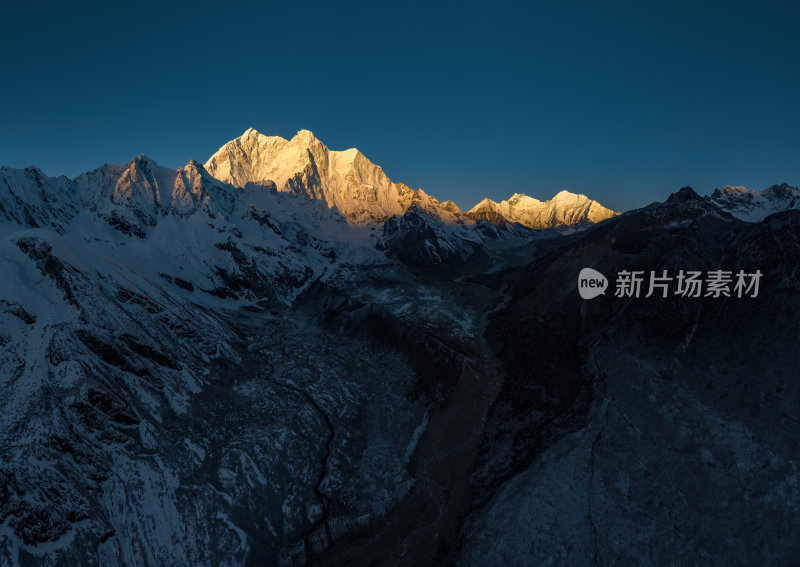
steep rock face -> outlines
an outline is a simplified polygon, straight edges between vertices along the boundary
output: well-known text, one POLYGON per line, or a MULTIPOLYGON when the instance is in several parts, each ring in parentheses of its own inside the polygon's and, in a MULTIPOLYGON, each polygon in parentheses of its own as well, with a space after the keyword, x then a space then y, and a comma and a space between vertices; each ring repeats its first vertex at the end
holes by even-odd
POLYGON ((775 185, 761 191, 754 191, 740 186, 736 187, 726 186, 713 192, 710 199, 721 208, 742 220, 750 222, 759 222, 772 213, 800 208, 800 188, 785 184, 775 185))
POLYGON ((234 195, 230 187, 214 178, 197 162, 192 160, 185 167, 175 170, 160 166, 146 156, 140 155, 129 163, 115 183, 109 205, 120 205, 146 226, 155 226, 160 216, 171 214, 183 217, 190 215, 200 209, 213 218, 216 214, 229 214, 232 210, 234 195))
POLYGON ((781 212, 755 224, 742 223, 686 187, 663 203, 628 213, 569 240, 537 258, 514 289, 510 304, 493 319, 487 332, 507 370, 506 380, 489 418, 482 455, 472 477, 478 507, 462 531, 461 565, 493 564, 505 557, 519 557, 522 564, 692 564, 701 556, 723 563, 792 565, 799 549, 791 534, 800 528, 796 511, 800 506, 799 426, 787 410, 800 405, 800 387, 796 370, 800 358, 775 337, 799 336, 800 328, 794 315, 800 307, 800 288, 794 270, 800 258, 800 211, 781 212), (643 271, 718 270, 762 271, 761 289, 757 298, 659 296, 634 298, 614 297, 615 275, 622 269, 643 271), (607 294, 586 302, 577 293, 577 275, 583 267, 594 267, 611 280, 607 294))
POLYGON ((499 210, 496 203, 485 197, 484 199, 466 213, 472 219, 477 221, 484 220, 489 222, 494 225, 500 225, 509 221, 499 210))
POLYGON ((181 216, 191 215, 195 210, 202 210, 211 216, 231 214, 233 208, 234 196, 229 188, 215 179, 196 161, 192 160, 184 167, 177 171, 174 189, 171 198, 171 209, 181 216))
POLYGON ((459 225, 453 226, 446 225, 441 221, 428 215, 416 202, 408 208, 403 215, 396 215, 387 220, 384 224, 381 237, 378 243, 378 248, 397 257, 405 264, 411 266, 428 266, 466 262, 480 252, 481 239, 478 234, 459 225))
POLYGON ((80 210, 80 204, 74 183, 66 177, 51 178, 35 167, 29 167, 22 170, 4 167, 0 167, 0 220, 21 226, 38 227, 51 227, 62 232, 80 210))
POLYGON ((561 191, 551 199, 543 202, 522 194, 514 194, 509 199, 497 203, 489 199, 485 199, 472 208, 466 215, 475 220, 484 219, 496 224, 501 224, 506 221, 516 222, 525 226, 536 229, 578 224, 584 222, 595 223, 613 217, 616 213, 583 195, 576 194, 565 191, 561 191))
POLYGON ((75 189, 77 196, 80 200, 84 209, 93 212, 106 201, 108 201, 109 197, 118 181, 130 164, 105 164, 94 170, 80 174, 74 180, 75 189))
POLYGON ((261 184, 274 184, 279 191, 290 192, 322 201, 354 223, 381 221, 395 214, 403 214, 412 203, 418 203, 424 208, 449 219, 459 213, 452 203, 445 208, 435 198, 400 183, 393 183, 381 168, 373 163, 357 150, 331 151, 309 130, 301 130, 290 141, 277 136, 266 136, 250 128, 241 136, 227 143, 206 162, 205 167, 212 176, 238 187, 245 187, 248 183, 261 184))
POLYGON ((553 236, 553 234, 547 231, 532 229, 518 223, 506 221, 494 223, 486 219, 480 219, 475 222, 474 230, 489 239, 506 240, 515 240, 519 242, 523 242, 542 237, 553 236))
POLYGON ((162 167, 146 156, 140 155, 130 162, 130 163, 116 183, 111 199, 114 203, 128 206, 141 221, 148 225, 152 226, 156 224, 163 204, 168 206, 170 195, 174 187, 175 172, 166 167, 162 167))

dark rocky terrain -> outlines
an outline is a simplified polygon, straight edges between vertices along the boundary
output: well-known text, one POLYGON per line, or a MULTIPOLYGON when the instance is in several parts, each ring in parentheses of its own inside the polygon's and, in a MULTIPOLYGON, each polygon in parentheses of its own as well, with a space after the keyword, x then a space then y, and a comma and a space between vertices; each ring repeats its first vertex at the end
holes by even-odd
MULTIPOLYGON (((175 172, 140 156, 126 166, 106 166, 73 180, 48 178, 34 168, 2 171, 0 215, 0 387, 0 565, 796 565, 800 559, 800 480, 797 467, 800 439, 799 313, 800 213, 778 198, 795 190, 768 193, 772 214, 755 223, 736 218, 738 191, 702 198, 686 187, 665 201, 594 224, 536 231, 511 222, 445 221, 453 211, 422 206, 425 194, 380 224, 353 226, 316 201, 277 191, 274 184, 232 186, 212 177, 196 161, 175 172), (622 270, 667 271, 721 269, 763 273, 758 297, 614 297, 614 276, 622 270), (576 290, 578 272, 589 266, 612 280, 606 295, 583 301, 576 290)), ((749 216, 762 197, 742 193, 749 216)))
POLYGON ((459 564, 475 564, 792 565, 800 559, 798 470, 800 386, 800 352, 791 346, 798 339, 800 216, 796 210, 775 214, 756 224, 743 223, 724 213, 686 188, 664 203, 626 214, 537 257, 512 289, 510 303, 490 322, 486 335, 507 373, 487 421, 481 453, 473 473, 474 510, 461 532, 459 564), (587 302, 576 299, 575 277, 582 266, 591 266, 608 275, 623 270, 738 269, 763 271, 762 288, 757 298, 618 298, 609 293, 587 302))

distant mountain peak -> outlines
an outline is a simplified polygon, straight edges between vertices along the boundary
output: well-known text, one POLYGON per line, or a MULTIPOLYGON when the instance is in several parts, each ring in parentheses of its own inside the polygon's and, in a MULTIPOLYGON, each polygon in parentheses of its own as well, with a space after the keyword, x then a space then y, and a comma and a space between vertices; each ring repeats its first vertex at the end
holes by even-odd
MULTIPOLYGON (((488 198, 484 198, 470 210, 470 212, 483 209, 484 208, 494 207, 498 204, 488 198)), ((516 196, 517 194, 513 195, 516 196)))
POLYGON ((776 212, 800 208, 800 188, 791 186, 786 183, 777 184, 760 191, 755 191, 740 186, 736 187, 728 186, 715 189, 710 198, 712 202, 725 211, 742 220, 750 222, 758 222, 767 216, 776 212))
POLYGON ((310 130, 306 129, 299 129, 294 137, 298 137, 302 139, 312 140, 318 140, 317 136, 310 130))
POLYGON ((531 228, 552 228, 557 226, 572 225, 588 221, 594 223, 618 214, 581 194, 577 194, 562 190, 549 200, 544 202, 521 193, 515 193, 509 198, 498 203, 486 198, 481 201, 466 214, 474 220, 485 219, 497 226, 508 221, 518 223, 531 228))
POLYGON ((451 200, 447 200, 440 204, 443 209, 448 211, 454 214, 461 214, 462 212, 460 208, 451 200))
POLYGON ((537 205, 541 203, 541 201, 535 198, 529 196, 523 193, 514 193, 510 198, 501 202, 502 203, 508 203, 512 205, 533 206, 537 205))
POLYGON ((736 193, 753 193, 754 191, 744 186, 733 186, 727 185, 719 189, 715 189, 715 192, 736 193))
POLYGON ((702 200, 702 197, 694 191, 694 189, 689 186, 685 186, 678 191, 671 194, 667 200, 667 203, 678 203, 692 201, 698 201, 702 200))
POLYGON ((560 190, 551 200, 559 201, 574 200, 580 201, 589 199, 586 195, 578 193, 574 193, 567 190, 560 190))
POLYGON ((319 141, 319 139, 311 130, 305 129, 298 130, 294 136, 288 139, 276 135, 272 136, 267 135, 260 132, 253 127, 249 127, 243 134, 228 142, 228 144, 234 143, 238 141, 253 140, 258 140, 263 139, 271 141, 276 141, 291 142, 292 140, 305 141, 309 141, 314 140, 319 141))
POLYGON ((795 186, 791 186, 786 183, 774 185, 764 190, 762 193, 768 196, 786 200, 796 198, 800 195, 800 189, 795 186))

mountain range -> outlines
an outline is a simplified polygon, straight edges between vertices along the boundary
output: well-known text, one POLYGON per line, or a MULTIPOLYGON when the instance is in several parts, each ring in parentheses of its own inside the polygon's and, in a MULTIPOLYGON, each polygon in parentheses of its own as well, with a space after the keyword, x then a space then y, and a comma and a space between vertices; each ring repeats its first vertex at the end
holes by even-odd
MULTIPOLYGON (((19 170, 3 167, 1 179, 6 196, 0 206, 5 221, 64 229, 79 209, 88 208, 133 230, 130 215, 145 226, 152 226, 159 214, 189 215, 198 208, 222 207, 218 212, 229 209, 234 198, 230 189, 270 190, 301 196, 306 200, 323 204, 352 224, 382 223, 394 215, 403 215, 413 203, 431 217, 449 225, 470 225, 484 219, 499 228, 511 222, 533 229, 579 226, 603 221, 618 214, 583 195, 562 191, 549 200, 543 201, 518 193, 500 202, 484 199, 464 213, 451 201, 442 202, 421 190, 391 181, 384 171, 355 148, 343 151, 331 151, 309 130, 301 130, 290 141, 278 136, 266 136, 251 128, 241 136, 225 144, 203 165, 193 160, 177 171, 159 165, 145 155, 136 156, 128 165, 106 165, 71 180, 65 177, 51 178, 35 167, 19 170), (125 218, 112 214, 115 205, 127 204, 125 218)), ((723 209, 745 220, 761 220, 769 213, 800 206, 799 190, 783 183, 758 192, 741 187, 724 186, 709 197, 723 209)))
POLYGON ((583 195, 578 195, 562 190, 551 199, 543 202, 523 194, 514 194, 508 199, 497 203, 485 198, 466 214, 474 220, 485 219, 496 225, 510 221, 532 228, 553 228, 559 226, 578 225, 582 223, 596 223, 618 214, 583 195))
POLYGON ((800 500, 797 357, 800 243, 799 189, 783 184, 758 192, 728 186, 703 198, 688 187, 646 207, 618 214, 583 196, 562 192, 544 203, 519 194, 497 204, 486 199, 468 212, 394 181, 357 150, 331 151, 307 130, 288 140, 249 130, 207 160, 173 170, 141 154, 125 165, 106 165, 72 179, 48 177, 36 167, 0 171, 0 565, 289 565, 696 564, 795 564, 800 500), (588 265, 611 277, 620 270, 762 270, 764 285, 758 298, 619 298, 610 293, 586 302, 576 292, 577 273, 588 265))
POLYGON ((322 201, 352 222, 381 222, 394 215, 401 215, 413 204, 417 204, 430 215, 447 223, 463 223, 488 217, 482 211, 493 212, 491 222, 515 222, 531 228, 545 228, 577 224, 583 221, 598 222, 616 214, 584 196, 562 191, 553 200, 542 203, 535 199, 515 194, 512 199, 498 204, 485 200, 465 214, 451 201, 442 202, 419 189, 415 190, 401 183, 393 183, 382 169, 373 163, 358 150, 331 151, 308 130, 301 130, 290 140, 275 136, 265 136, 250 128, 241 136, 227 143, 205 163, 205 168, 213 176, 236 187, 244 187, 250 184, 274 186, 279 190, 322 201))

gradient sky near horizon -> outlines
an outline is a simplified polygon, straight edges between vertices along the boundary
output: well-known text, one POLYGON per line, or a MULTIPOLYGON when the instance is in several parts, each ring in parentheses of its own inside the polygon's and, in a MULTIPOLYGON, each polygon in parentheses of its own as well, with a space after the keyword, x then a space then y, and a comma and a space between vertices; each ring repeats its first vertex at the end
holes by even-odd
POLYGON ((37 165, 50 175, 74 175, 106 163, 126 162, 143 152, 162 164, 177 168, 193 158, 203 162, 220 146, 252 126, 264 134, 290 137, 301 128, 312 130, 331 149, 359 148, 393 178, 468 209, 485 195, 497 201, 519 191, 544 200, 562 189, 583 193, 619 211, 661 200, 681 186, 691 185, 702 194, 727 184, 760 189, 781 181, 800 186, 800 8, 796 2, 464 2, 340 3, 138 2, 125 5, 89 1, 78 3, 16 3, 5 6, 0 38, 3 84, 0 95, 0 164, 15 167, 37 165))

